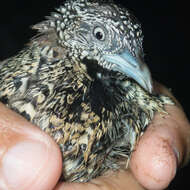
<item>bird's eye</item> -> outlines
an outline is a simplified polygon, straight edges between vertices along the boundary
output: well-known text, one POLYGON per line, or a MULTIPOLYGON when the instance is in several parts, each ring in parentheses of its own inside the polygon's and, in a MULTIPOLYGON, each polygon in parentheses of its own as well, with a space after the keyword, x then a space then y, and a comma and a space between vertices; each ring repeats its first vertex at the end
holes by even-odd
POLYGON ((103 41, 105 38, 105 33, 103 29, 99 27, 95 27, 97 28, 94 28, 93 34, 95 37, 97 39, 101 41, 103 41))

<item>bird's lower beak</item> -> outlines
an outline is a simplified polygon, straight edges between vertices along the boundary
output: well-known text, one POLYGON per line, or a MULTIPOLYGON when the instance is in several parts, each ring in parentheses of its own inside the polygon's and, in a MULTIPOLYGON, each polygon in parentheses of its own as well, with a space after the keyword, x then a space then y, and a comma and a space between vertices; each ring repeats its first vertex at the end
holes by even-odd
POLYGON ((133 79, 146 90, 150 93, 153 91, 152 80, 150 72, 147 66, 142 60, 142 59, 132 56, 130 52, 127 49, 120 54, 108 54, 104 55, 104 59, 109 62, 113 63, 113 67, 112 68, 113 70, 121 72, 126 75, 132 78, 133 79))

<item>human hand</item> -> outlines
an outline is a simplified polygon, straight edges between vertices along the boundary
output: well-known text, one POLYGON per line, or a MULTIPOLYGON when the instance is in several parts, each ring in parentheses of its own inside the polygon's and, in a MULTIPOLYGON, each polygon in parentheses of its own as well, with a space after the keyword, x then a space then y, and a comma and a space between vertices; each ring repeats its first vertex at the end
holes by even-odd
POLYGON ((62 163, 60 150, 56 143, 45 133, 38 128, 27 121, 22 117, 14 112, 10 110, 0 103, 0 190, 52 190, 56 184, 61 174, 61 167, 62 163))
MULTIPOLYGON (((24 118, 9 110, 2 105, 0 105, 0 189, 3 190, 54 190, 103 190, 123 190, 127 188, 135 190, 150 189, 165 189, 174 177, 177 169, 177 168, 187 163, 190 158, 190 126, 185 115, 177 102, 177 106, 166 106, 166 109, 169 114, 163 117, 157 113, 153 121, 148 128, 145 133, 141 138, 132 156, 130 163, 130 169, 126 171, 121 171, 112 173, 108 176, 99 177, 88 183, 60 183, 55 187, 61 173, 61 154, 58 147, 51 138, 39 129, 28 122, 24 118)), ((156 83, 156 90, 161 93, 171 96, 168 90, 156 83)))

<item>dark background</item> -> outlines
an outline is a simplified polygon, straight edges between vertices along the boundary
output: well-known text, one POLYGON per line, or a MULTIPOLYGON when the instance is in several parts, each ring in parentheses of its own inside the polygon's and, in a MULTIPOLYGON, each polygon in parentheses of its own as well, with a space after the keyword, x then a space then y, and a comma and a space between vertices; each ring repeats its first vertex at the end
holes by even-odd
MULTIPOLYGON (((144 35, 144 48, 146 56, 146 61, 152 73, 153 78, 169 87, 183 106, 188 118, 190 118, 189 98, 190 66, 189 57, 190 53, 188 52, 189 48, 189 16, 186 7, 190 7, 182 1, 168 0, 161 0, 157 1, 151 0, 129 0, 123 1, 115 0, 134 12, 142 24, 144 35)), ((64 1, 60 0, 40 0, 36 1, 19 0, 15 1, 1 1, 0 6, 0 61, 15 54, 24 47, 24 46, 35 33, 30 28, 30 26, 43 20, 45 15, 49 15, 50 11, 52 11, 54 7, 57 7, 64 1)), ((187 189, 190 187, 190 182, 188 172, 190 172, 190 166, 187 166, 179 171, 177 176, 168 189, 170 190, 187 189)))

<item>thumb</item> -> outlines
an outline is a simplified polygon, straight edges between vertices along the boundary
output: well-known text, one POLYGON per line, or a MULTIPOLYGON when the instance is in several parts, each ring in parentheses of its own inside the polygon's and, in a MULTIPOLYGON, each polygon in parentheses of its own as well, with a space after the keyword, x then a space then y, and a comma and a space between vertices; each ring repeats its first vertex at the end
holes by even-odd
POLYGON ((53 189, 57 182, 61 173, 61 155, 58 147, 52 139, 47 135, 39 129, 28 122, 23 118, 0 104, 0 189, 3 190, 45 190, 43 189, 49 190, 53 189))

